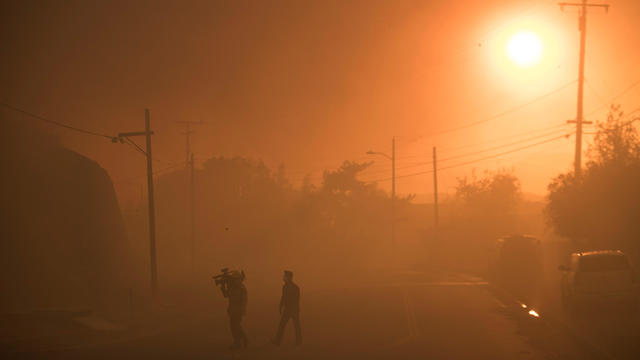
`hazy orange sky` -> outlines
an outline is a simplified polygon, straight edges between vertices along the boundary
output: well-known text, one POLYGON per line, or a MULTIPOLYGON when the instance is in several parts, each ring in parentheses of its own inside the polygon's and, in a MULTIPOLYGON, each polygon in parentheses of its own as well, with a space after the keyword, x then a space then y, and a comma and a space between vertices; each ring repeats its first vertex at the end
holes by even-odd
MULTIPOLYGON (((440 171, 440 191, 452 193, 456 178, 486 169, 514 168, 525 192, 544 194, 551 177, 572 167, 573 137, 499 156, 495 154, 571 132, 563 123, 575 117, 579 34, 575 9, 560 10, 555 1, 486 1, 63 1, 18 2, 2 6, 1 37, 3 47, 0 100, 57 121, 104 133, 143 130, 145 107, 151 111, 156 169, 161 170, 185 160, 184 126, 174 121, 185 120, 206 122, 197 128, 191 143, 197 160, 219 155, 242 155, 261 159, 274 168, 282 162, 294 183, 308 173, 318 182, 324 169, 337 167, 344 160, 376 160, 376 164, 361 177, 366 180, 388 179, 391 165, 384 158, 366 157, 366 150, 390 152, 391 135, 397 136, 398 193, 430 194, 433 175, 401 176, 430 170, 431 146, 438 146, 443 168, 487 157, 493 158, 440 171), (523 70, 506 61, 503 39, 520 29, 536 32, 543 41, 542 63, 523 70)), ((640 106, 640 85, 622 92, 640 79, 640 1, 612 0, 608 15, 597 8, 588 16, 585 105, 587 120, 602 120, 612 99, 628 111, 640 106)), ((57 134, 67 146, 98 161, 111 174, 122 202, 138 198, 145 173, 145 159, 126 145, 42 125, 57 134)), ((2 109, 2 116, 20 118, 17 114, 2 109)), ((390 181, 381 181, 380 186, 388 190, 390 181)))

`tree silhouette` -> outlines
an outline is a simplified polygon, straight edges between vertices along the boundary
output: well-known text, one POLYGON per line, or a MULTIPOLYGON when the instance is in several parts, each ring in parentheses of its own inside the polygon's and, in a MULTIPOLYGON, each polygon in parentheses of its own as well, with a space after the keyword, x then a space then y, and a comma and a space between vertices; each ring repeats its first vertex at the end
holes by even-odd
POLYGON ((558 175, 549 185, 548 205, 545 210, 547 220, 557 234, 571 239, 577 249, 593 248, 600 249, 614 248, 621 249, 637 254, 639 249, 638 236, 640 232, 640 225, 636 218, 640 208, 640 144, 637 129, 632 125, 637 119, 626 117, 618 106, 612 106, 606 120, 598 124, 596 136, 588 152, 588 160, 581 179, 577 179, 572 172, 558 175))
POLYGON ((517 177, 510 172, 505 170, 496 172, 485 172, 482 177, 477 177, 474 173, 471 178, 466 177, 458 179, 456 190, 455 199, 458 209, 457 213, 461 221, 469 226, 490 231, 492 235, 501 236, 506 232, 513 231, 510 227, 515 216, 515 210, 521 199, 520 183, 517 177))

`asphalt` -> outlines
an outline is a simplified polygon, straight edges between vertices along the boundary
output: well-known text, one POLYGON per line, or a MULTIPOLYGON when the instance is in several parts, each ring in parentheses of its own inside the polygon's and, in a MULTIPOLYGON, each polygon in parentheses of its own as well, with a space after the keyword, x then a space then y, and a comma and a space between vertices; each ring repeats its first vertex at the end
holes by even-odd
POLYGON ((237 350, 228 349, 231 341, 223 307, 214 304, 206 311, 183 312, 184 316, 158 323, 156 331, 131 337, 113 338, 111 342, 98 342, 84 345, 16 352, 10 358, 68 359, 307 359, 612 359, 612 354, 592 344, 589 339, 579 335, 560 318, 544 310, 532 308, 507 291, 496 287, 479 278, 458 274, 425 275, 417 272, 399 273, 374 283, 346 285, 306 291, 302 283, 302 322, 304 342, 302 346, 294 346, 293 329, 288 327, 282 347, 275 347, 270 342, 278 322, 277 299, 252 299, 244 325, 251 342, 247 349, 237 350))

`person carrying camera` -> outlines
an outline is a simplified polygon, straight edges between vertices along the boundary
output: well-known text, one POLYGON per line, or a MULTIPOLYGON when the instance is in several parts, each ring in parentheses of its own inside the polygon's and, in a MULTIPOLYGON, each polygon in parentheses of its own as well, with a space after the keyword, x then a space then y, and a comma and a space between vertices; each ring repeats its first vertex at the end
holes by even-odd
POLYGON ((248 340, 242 326, 241 322, 246 312, 248 297, 246 288, 243 283, 244 277, 244 272, 232 271, 221 285, 221 289, 224 297, 228 299, 228 306, 227 311, 229 318, 230 328, 234 341, 232 348, 248 347, 248 340))
POLYGON ((300 346, 302 342, 301 329, 299 317, 299 309, 300 289, 293 281, 293 272, 285 270, 283 278, 284 282, 282 290, 282 295, 279 307, 281 316, 277 334, 275 339, 271 342, 276 345, 280 345, 287 322, 292 318, 296 336, 296 346, 300 346))

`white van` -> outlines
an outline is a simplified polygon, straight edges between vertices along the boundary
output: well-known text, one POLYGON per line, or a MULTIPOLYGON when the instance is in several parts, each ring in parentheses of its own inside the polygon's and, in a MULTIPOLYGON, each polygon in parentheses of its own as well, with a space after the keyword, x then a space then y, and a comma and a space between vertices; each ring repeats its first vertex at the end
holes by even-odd
POLYGON ((638 280, 635 272, 627 256, 622 251, 607 250, 603 251, 596 251, 572 253, 569 266, 560 266, 559 270, 564 272, 562 283, 562 295, 563 303, 566 307, 574 309, 592 305, 600 305, 606 303, 619 303, 633 307, 637 306, 637 288, 638 280))

